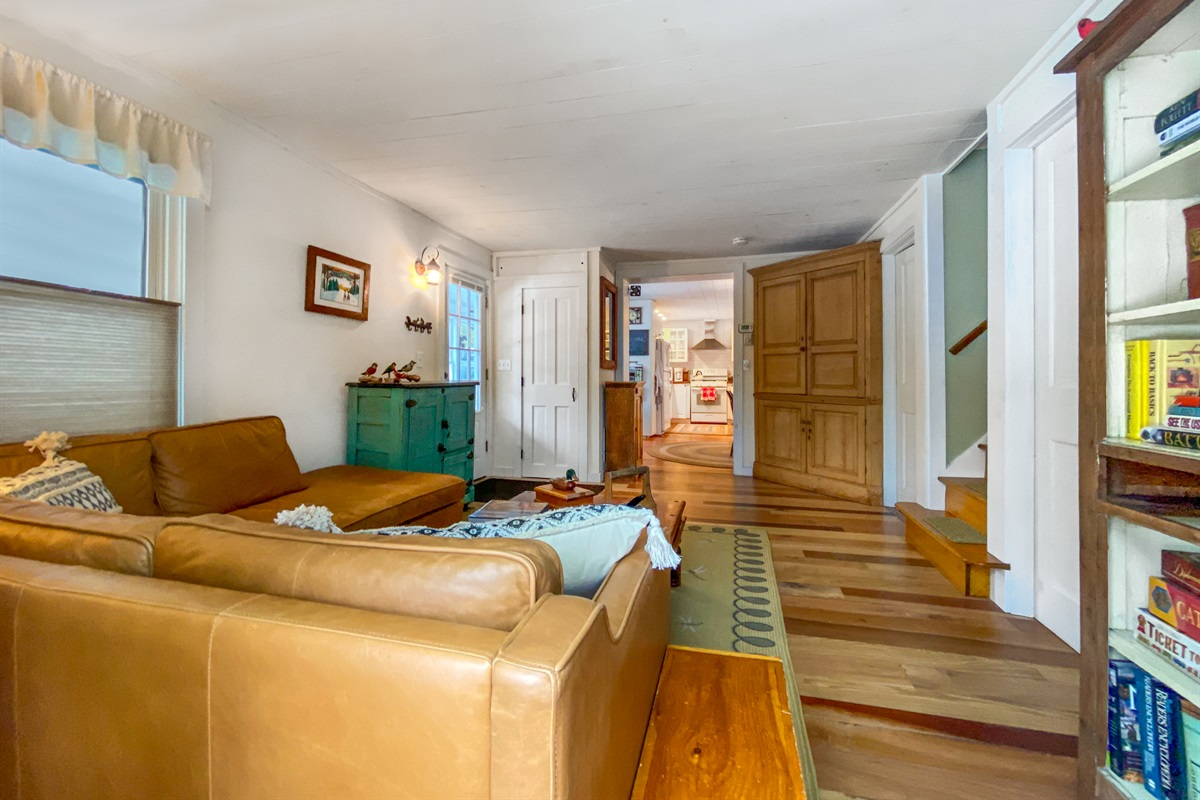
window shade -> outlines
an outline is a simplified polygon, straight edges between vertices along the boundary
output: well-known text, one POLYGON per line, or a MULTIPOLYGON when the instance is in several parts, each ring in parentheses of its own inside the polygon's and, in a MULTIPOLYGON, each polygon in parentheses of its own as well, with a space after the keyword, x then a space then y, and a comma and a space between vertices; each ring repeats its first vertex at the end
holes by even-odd
POLYGON ((23 441, 44 430, 62 430, 71 435, 130 431, 178 424, 179 305, 76 291, 0 278, 0 442, 23 441))

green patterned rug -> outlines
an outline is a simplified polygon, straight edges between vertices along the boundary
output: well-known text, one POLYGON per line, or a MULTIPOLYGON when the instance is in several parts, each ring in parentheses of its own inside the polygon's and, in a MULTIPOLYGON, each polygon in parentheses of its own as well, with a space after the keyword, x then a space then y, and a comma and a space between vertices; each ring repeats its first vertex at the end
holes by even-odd
POLYGON ((672 644, 701 648, 772 656, 782 659, 795 732, 809 800, 819 800, 815 770, 804 724, 797 686, 788 648, 783 615, 767 533, 764 528, 703 523, 687 523, 682 538, 682 585, 672 590, 672 644))

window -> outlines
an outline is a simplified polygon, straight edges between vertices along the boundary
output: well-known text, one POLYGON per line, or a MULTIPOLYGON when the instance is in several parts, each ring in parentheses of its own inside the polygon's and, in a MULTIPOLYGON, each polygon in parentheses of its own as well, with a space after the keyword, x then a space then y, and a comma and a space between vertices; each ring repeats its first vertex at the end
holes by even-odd
POLYGON ((74 164, 48 153, 20 148, 0 138, 0 275, 136 297, 146 297, 146 270, 147 190, 136 181, 117 179, 96 169, 74 164))
MULTIPOLYGON (((482 384, 482 340, 483 310, 485 306, 485 289, 481 286, 456 277, 449 281, 448 288, 449 380, 478 381, 482 384)), ((475 392, 476 411, 481 410, 483 390, 475 392)))
POLYGON ((45 430, 65 430, 72 435, 129 431, 179 423, 179 345, 180 305, 170 296, 178 293, 183 201, 44 152, 24 150, 0 138, 0 441, 19 441, 45 430))
POLYGON ((688 351, 688 328, 664 328, 662 332, 663 338, 669 345, 669 362, 685 362, 689 360, 688 351))

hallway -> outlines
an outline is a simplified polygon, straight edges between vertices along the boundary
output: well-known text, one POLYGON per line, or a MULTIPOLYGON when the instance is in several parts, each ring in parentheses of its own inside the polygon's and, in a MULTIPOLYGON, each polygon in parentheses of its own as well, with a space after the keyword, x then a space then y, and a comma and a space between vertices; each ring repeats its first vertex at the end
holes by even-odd
POLYGON ((656 498, 686 499, 689 520, 769 527, 791 651, 824 800, 1065 800, 1073 795, 1077 720, 1078 655, 1035 621, 1005 614, 989 600, 960 597, 948 581, 904 541, 903 522, 891 509, 854 504, 710 468, 647 459, 656 498))

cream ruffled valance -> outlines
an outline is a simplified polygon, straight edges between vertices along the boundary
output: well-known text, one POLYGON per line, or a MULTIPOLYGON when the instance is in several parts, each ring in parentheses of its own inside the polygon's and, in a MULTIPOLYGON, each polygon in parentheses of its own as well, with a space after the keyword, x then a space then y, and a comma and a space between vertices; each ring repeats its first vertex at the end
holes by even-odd
POLYGON ((140 179, 148 186, 175 196, 198 197, 209 203, 211 183, 211 144, 208 137, 182 124, 102 88, 78 76, 0 45, 0 136, 19 146, 46 150, 73 162, 95 166, 116 177, 140 179))

